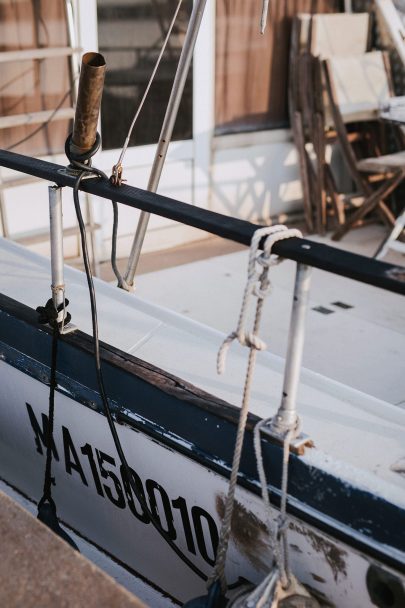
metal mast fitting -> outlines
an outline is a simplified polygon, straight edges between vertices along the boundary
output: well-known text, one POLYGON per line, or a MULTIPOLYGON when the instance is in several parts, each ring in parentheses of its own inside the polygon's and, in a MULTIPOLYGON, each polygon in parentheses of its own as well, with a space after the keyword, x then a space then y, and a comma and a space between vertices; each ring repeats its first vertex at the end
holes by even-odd
POLYGON ((82 59, 79 84, 78 96, 75 115, 73 132, 69 140, 69 158, 75 160, 87 160, 88 155, 92 156, 98 149, 100 142, 100 138, 97 132, 97 128, 101 103, 106 67, 106 63, 104 58, 100 53, 90 52, 84 55, 82 59))
POLYGON ((312 446, 312 441, 308 436, 299 432, 299 421, 296 404, 304 345, 306 316, 308 305, 312 268, 305 264, 297 263, 295 283, 288 341, 288 346, 285 365, 281 404, 276 414, 272 419, 270 425, 262 426, 262 433, 266 434, 277 440, 282 441, 287 432, 297 429, 297 435, 293 437, 290 444, 292 451, 302 453, 305 446, 312 446))
POLYGON ((63 240, 63 224, 62 201, 62 187, 56 185, 48 187, 49 199, 50 234, 51 256, 51 286, 53 303, 56 310, 62 308, 59 313, 57 319, 59 326, 59 332, 63 334, 73 332, 76 328, 73 324, 69 323, 65 325, 66 313, 64 308, 65 300, 64 265, 63 240))

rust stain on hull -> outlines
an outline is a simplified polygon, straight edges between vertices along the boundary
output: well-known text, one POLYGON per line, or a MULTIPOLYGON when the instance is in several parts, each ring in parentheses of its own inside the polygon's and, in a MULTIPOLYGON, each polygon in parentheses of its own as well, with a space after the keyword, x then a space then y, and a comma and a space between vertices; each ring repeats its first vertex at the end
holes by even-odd
MULTIPOLYGON (((245 508, 242 504, 235 500, 231 523, 231 537, 237 546, 239 550, 243 553, 256 569, 263 571, 268 570, 271 560, 271 548, 266 524, 256 516, 245 508)), ((224 516, 225 508, 225 496, 221 494, 216 496, 216 509, 219 516, 222 520, 224 516)))

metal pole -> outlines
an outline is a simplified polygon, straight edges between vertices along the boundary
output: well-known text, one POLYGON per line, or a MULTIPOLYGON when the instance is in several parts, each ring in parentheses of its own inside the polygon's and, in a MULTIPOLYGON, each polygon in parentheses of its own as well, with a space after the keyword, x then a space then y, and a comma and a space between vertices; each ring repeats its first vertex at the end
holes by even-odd
POLYGON ((302 360, 305 334, 305 322, 309 293, 312 267, 302 264, 297 264, 292 310, 290 324, 287 355, 286 360, 281 404, 277 413, 273 419, 270 428, 270 432, 277 435, 283 434, 289 430, 295 428, 297 418, 296 403, 296 399, 302 360))
MULTIPOLYGON (((197 37, 205 9, 206 0, 195 0, 179 62, 161 131, 147 188, 150 192, 156 192, 158 187, 172 134, 191 61, 197 37)), ((141 213, 128 261, 125 279, 126 285, 133 286, 136 271, 149 220, 150 214, 143 211, 141 213)))
MULTIPOLYGON (((64 292, 65 288, 64 281, 64 266, 63 243, 63 225, 62 202, 62 187, 54 185, 48 187, 49 195, 50 236, 51 256, 52 298, 56 309, 64 302, 64 292)), ((58 323, 62 322, 64 313, 62 309, 58 316, 58 323)))

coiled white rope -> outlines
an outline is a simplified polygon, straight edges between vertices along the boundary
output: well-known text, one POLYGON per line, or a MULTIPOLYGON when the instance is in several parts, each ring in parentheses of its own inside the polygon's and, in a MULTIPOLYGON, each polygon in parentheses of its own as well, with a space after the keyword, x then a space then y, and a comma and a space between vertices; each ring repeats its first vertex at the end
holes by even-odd
POLYGON ((214 571, 208 582, 209 587, 215 581, 220 580, 222 590, 225 594, 227 587, 225 573, 225 565, 231 529, 231 524, 236 486, 250 401, 250 393, 256 359, 257 350, 265 350, 266 344, 258 336, 264 300, 270 292, 270 282, 268 276, 270 267, 282 261, 280 257, 272 255, 272 247, 276 242, 289 238, 302 236, 301 231, 294 229, 289 229, 281 224, 256 230, 251 241, 248 265, 248 275, 238 322, 237 329, 225 339, 218 352, 217 367, 218 374, 224 373, 226 356, 232 341, 237 340, 242 345, 250 348, 242 402, 235 444, 232 467, 229 485, 214 571), (252 330, 248 332, 245 327, 250 301, 253 296, 257 298, 255 317, 252 330), (267 237, 263 249, 263 253, 258 254, 259 245, 263 237, 267 237))

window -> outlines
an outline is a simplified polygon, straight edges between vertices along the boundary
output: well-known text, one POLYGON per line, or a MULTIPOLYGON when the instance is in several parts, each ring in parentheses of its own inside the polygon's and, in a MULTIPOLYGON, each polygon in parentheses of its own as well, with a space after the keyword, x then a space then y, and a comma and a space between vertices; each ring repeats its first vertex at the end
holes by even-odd
MULTIPOLYGON (((130 124, 144 92, 153 69, 179 0, 97 0, 99 49, 105 57, 107 64, 107 69, 101 114, 103 149, 120 148, 123 144, 130 124)), ((192 6, 192 0, 184 0, 171 36, 168 46, 132 135, 130 145, 153 144, 158 140, 164 115, 168 101, 192 6)), ((173 140, 188 139, 192 136, 192 73, 190 69, 173 136, 173 140)))
MULTIPOLYGON (((63 151, 65 140, 71 128, 71 122, 66 116, 73 115, 73 111, 63 111, 53 116, 53 120, 48 124, 49 115, 57 108, 72 108, 70 59, 66 56, 35 59, 17 59, 1 63, 0 78, 0 147, 35 156, 44 155, 63 151), (27 113, 34 114, 48 111, 48 113, 32 117, 31 123, 27 124, 27 113)), ((23 51, 51 47, 68 47, 68 38, 64 3, 51 0, 0 0, 0 54, 15 51, 23 51)))
POLYGON ((299 12, 334 12, 339 10, 340 0, 270 0, 268 24, 264 35, 260 35, 259 26, 262 4, 257 0, 216 0, 216 97, 215 101, 216 133, 220 134, 283 127, 288 126, 288 108, 287 95, 289 42, 291 18, 299 12))

